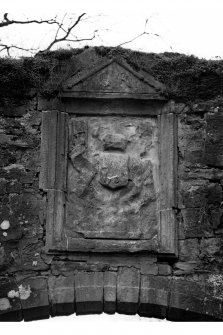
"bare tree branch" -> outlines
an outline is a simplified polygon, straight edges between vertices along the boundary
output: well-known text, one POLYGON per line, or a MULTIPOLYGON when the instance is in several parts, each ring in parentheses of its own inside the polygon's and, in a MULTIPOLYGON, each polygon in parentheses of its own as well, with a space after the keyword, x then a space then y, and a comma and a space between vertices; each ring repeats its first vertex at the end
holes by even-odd
POLYGON ((0 52, 1 52, 6 50, 7 54, 10 57, 11 56, 10 51, 11 49, 15 49, 29 52, 33 54, 34 52, 38 50, 39 49, 28 48, 30 49, 20 47, 15 45, 12 45, 0 44, 0 49, 1 47, 0 52))
POLYGON ((10 51, 13 49, 21 50, 33 53, 34 51, 43 53, 52 49, 53 46, 61 42, 80 42, 93 40, 96 36, 97 30, 94 31, 92 37, 83 38, 79 38, 72 32, 75 28, 80 22, 84 20, 83 18, 87 13, 83 13, 77 17, 74 22, 73 18, 69 18, 70 23, 68 24, 64 22, 67 17, 67 12, 63 17, 61 21, 58 21, 57 16, 51 19, 47 20, 26 20, 22 21, 18 20, 10 19, 9 20, 8 13, 4 13, 2 21, 0 21, 0 28, 5 27, 12 25, 38 24, 42 24, 57 25, 53 40, 49 44, 45 49, 41 50, 39 48, 35 49, 29 48, 25 48, 18 46, 14 44, 8 44, 0 41, 0 52, 5 51, 9 57, 10 55, 10 51))
MULTIPOLYGON (((130 40, 122 43, 117 46, 118 47, 119 47, 132 42, 136 40, 142 36, 145 35, 152 35, 158 37, 163 40, 162 36, 159 35, 159 34, 148 32, 146 30, 148 22, 148 19, 146 19, 144 30, 142 33, 136 36, 130 40)), ((170 49, 173 50, 172 48, 173 47, 169 45, 170 49)))
MULTIPOLYGON (((41 50, 41 52, 45 52, 50 50, 54 45, 60 42, 67 41, 69 36, 71 32, 78 24, 81 20, 84 15, 86 15, 86 13, 82 13, 72 25, 65 30, 63 27, 63 19, 62 21, 59 25, 59 26, 56 32, 54 40, 48 45, 48 47, 43 50, 41 50), (59 35, 60 30, 63 30, 64 34, 64 36, 60 38, 58 38, 58 33, 59 35)), ((78 42, 78 40, 77 40, 73 40, 71 41, 78 42)), ((93 36, 92 40, 94 38, 93 36)), ((81 39, 84 40, 86 39, 81 39)))
POLYGON ((0 28, 8 26, 14 24, 30 24, 34 23, 39 24, 54 24, 58 25, 59 24, 56 20, 56 17, 52 19, 46 20, 26 20, 24 21, 12 20, 8 18, 8 13, 6 13, 3 15, 3 19, 0 23, 0 28))
POLYGON ((88 38, 84 38, 78 39, 79 38, 73 39, 67 39, 64 41, 73 42, 77 42, 88 41, 92 40, 96 37, 97 29, 96 31, 95 29, 94 34, 92 37, 88 38))

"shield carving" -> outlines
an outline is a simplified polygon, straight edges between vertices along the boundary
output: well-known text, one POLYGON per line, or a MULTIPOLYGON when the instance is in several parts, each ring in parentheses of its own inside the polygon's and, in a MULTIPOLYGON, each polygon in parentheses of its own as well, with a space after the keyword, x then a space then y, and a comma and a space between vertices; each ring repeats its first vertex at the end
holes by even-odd
POLYGON ((122 153, 119 154, 115 153, 103 153, 100 155, 99 172, 99 181, 102 185, 106 187, 114 190, 115 189, 126 186, 128 182, 128 157, 126 154, 122 153))

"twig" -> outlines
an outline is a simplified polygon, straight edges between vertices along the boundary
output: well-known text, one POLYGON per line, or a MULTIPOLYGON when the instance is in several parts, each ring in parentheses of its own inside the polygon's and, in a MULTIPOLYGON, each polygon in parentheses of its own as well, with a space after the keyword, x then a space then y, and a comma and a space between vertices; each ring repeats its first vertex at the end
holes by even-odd
POLYGON ((31 53, 35 53, 32 51, 36 51, 39 49, 28 48, 30 49, 20 47, 15 45, 12 45, 0 44, 0 49, 1 47, 0 52, 1 52, 5 50, 6 50, 8 56, 11 57, 10 53, 10 49, 16 49, 29 52, 31 53))
POLYGON ((39 24, 45 24, 43 23, 50 24, 55 24, 59 25, 59 24, 56 20, 56 16, 54 19, 44 20, 26 20, 24 21, 12 20, 8 18, 8 13, 6 13, 3 15, 3 19, 0 23, 0 28, 8 26, 14 24, 30 24, 34 23, 39 24))
MULTIPOLYGON (((118 47, 119 47, 132 42, 144 35, 152 35, 158 37, 164 41, 162 37, 158 34, 149 32, 146 31, 146 28, 148 23, 148 19, 146 19, 144 29, 144 31, 140 34, 128 41, 122 43, 117 46, 118 47)), ((170 49, 173 50, 172 48, 173 47, 169 45, 170 49)))
MULTIPOLYGON (((73 41, 78 42, 78 40, 69 40, 68 38, 71 32, 78 24, 81 20, 84 15, 86 15, 86 13, 82 13, 77 19, 67 30, 62 29, 62 25, 60 26, 59 27, 55 35, 55 37, 53 41, 48 45, 48 47, 43 50, 41 50, 41 52, 45 52, 50 50, 52 47, 53 46, 58 43, 64 41, 73 41), (65 34, 64 35, 63 37, 59 38, 57 38, 60 30, 63 30, 65 34)), ((86 39, 81 39, 84 40, 86 39)))

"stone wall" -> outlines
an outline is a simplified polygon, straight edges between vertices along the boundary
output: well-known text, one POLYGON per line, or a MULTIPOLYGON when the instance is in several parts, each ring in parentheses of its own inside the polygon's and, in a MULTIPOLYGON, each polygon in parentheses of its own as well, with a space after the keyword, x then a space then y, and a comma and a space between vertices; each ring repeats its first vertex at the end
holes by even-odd
POLYGON ((187 105, 181 102, 175 105, 178 116, 178 194, 179 204, 177 209, 179 246, 179 256, 177 260, 172 260, 168 263, 155 255, 146 253, 120 254, 75 253, 71 255, 47 255, 44 248, 45 242, 45 211, 46 195, 39 188, 41 123, 41 115, 50 105, 37 95, 33 99, 19 106, 1 107, 0 131, 1 155, 0 168, 0 320, 26 321, 59 315, 97 313, 125 313, 180 321, 193 320, 223 320, 222 306, 223 296, 223 215, 222 196, 223 174, 223 105, 216 100, 187 105))

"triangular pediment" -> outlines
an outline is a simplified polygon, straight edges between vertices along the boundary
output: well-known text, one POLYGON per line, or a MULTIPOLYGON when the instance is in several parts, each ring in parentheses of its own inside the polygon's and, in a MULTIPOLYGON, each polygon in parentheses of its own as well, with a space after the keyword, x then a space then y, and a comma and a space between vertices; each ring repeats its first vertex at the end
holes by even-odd
POLYGON ((131 98, 132 97, 150 99, 163 99, 164 86, 149 75, 147 77, 134 70, 127 64, 114 59, 103 63, 101 63, 90 71, 86 73, 73 75, 64 83, 63 88, 62 97, 84 97, 82 96, 96 97, 100 95, 100 97, 106 96, 123 97, 131 98))

